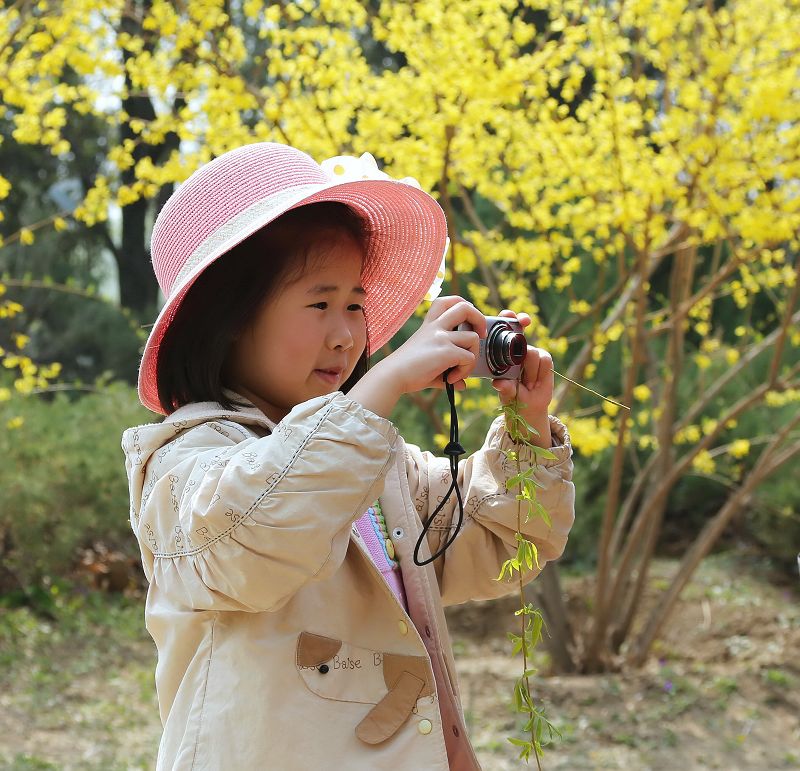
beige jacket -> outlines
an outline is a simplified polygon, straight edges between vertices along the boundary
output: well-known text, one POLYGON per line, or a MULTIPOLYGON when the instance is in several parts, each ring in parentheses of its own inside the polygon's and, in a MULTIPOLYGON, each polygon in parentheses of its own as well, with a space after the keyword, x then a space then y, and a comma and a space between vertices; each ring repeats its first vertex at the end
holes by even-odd
MULTIPOLYGON (((495 580, 502 562, 516 551, 517 502, 504 483, 515 470, 499 450, 512 446, 500 418, 492 425, 483 448, 459 464, 465 511, 463 531, 441 559, 422 569, 411 558, 421 523, 449 486, 447 462, 404 442, 393 425, 338 392, 300 404, 276 426, 255 407, 230 413, 213 403, 191 404, 159 423, 129 429, 122 435, 131 495, 131 522, 138 539, 147 580, 146 625, 158 648, 156 683, 163 727, 157 769, 262 770, 479 769, 465 730, 443 605, 506 595, 513 587, 495 580), (373 563, 352 524, 378 496, 399 558, 409 609, 407 614, 373 563)), ((537 544, 541 563, 561 555, 574 517, 571 450, 565 426, 551 418, 556 458, 538 469, 539 498, 552 517, 552 530, 536 517, 525 525, 526 535, 537 544)), ((430 550, 448 533, 456 502, 454 495, 429 534, 430 550)))

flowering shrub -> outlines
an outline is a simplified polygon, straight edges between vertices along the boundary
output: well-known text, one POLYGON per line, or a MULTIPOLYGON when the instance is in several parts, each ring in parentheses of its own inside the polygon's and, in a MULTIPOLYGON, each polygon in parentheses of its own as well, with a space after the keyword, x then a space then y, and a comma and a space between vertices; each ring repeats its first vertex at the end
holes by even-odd
MULTIPOLYGON (((595 616, 589 630, 552 643, 571 647, 567 657, 575 669, 604 669, 622 655, 641 662, 692 571, 738 512, 747 508, 767 479, 800 453, 799 191, 800 115, 796 76, 800 62, 800 0, 731 0, 723 5, 691 0, 586 3, 579 0, 385 0, 372 4, 343 0, 137 2, 114 0, 43 2, 11 6, 0 18, 0 107, 18 143, 39 143, 61 157, 71 149, 62 132, 71 113, 90 113, 131 135, 109 150, 74 218, 89 226, 108 219, 110 207, 153 198, 163 186, 183 181, 197 166, 224 151, 256 139, 294 143, 318 159, 372 153, 392 178, 409 174, 438 196, 450 222, 449 291, 467 295, 489 314, 507 306, 532 313, 531 338, 553 353, 558 370, 632 407, 630 414, 561 383, 553 406, 569 423, 579 462, 601 457, 608 472, 599 527, 595 616), (659 605, 631 636, 670 493, 682 479, 695 474, 718 480, 729 492, 704 526, 659 605), (121 106, 131 94, 151 100, 154 118, 130 117, 121 106), (759 430, 775 409, 788 407, 790 418, 769 436, 759 430), (177 142, 162 164, 139 151, 168 143, 177 142), (736 387, 745 380, 752 385, 744 395, 736 387)), ((462 396, 466 422, 491 410, 482 394, 462 396)), ((434 399, 415 399, 439 434, 446 424, 434 399)), ((34 225, 5 238, 31 243, 34 225)), ((0 177, 0 197, 10 184, 0 177)))

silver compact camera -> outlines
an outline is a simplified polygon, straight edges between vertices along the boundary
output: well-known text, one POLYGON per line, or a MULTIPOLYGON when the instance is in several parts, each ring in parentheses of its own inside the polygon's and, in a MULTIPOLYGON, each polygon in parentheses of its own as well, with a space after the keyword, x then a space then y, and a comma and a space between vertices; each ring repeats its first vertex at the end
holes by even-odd
MULTIPOLYGON (((481 339, 477 363, 473 371, 467 377, 477 377, 518 380, 527 351, 527 341, 524 335, 522 326, 515 320, 502 317, 488 316, 486 320, 487 324, 487 336, 481 339)), ((474 331, 472 326, 465 322, 457 327, 458 331, 474 331)))

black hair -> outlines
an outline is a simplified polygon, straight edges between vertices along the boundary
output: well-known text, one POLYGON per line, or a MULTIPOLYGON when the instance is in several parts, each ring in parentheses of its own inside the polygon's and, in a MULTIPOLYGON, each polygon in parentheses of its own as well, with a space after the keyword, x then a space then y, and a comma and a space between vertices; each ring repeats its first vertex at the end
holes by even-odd
MULTIPOLYGON (((234 340, 251 322, 265 301, 286 281, 305 270, 311 250, 324 237, 328 242, 331 234, 348 234, 358 241, 366 258, 368 232, 363 221, 348 205, 335 202, 320 202, 291 210, 251 236, 213 262, 195 281, 180 304, 159 346, 156 365, 158 394, 161 405, 168 414, 188 403, 203 401, 217 402, 229 411, 247 405, 227 397, 222 389, 233 387, 226 382, 226 363, 234 340)), ((369 340, 367 347, 341 390, 347 392, 368 370, 369 340)))

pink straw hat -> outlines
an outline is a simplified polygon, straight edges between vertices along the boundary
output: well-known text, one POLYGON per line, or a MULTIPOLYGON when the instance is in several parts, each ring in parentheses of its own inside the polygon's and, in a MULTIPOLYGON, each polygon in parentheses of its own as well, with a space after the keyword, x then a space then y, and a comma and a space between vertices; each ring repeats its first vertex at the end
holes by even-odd
POLYGON ((447 243, 447 226, 443 210, 433 198, 412 184, 387 178, 365 178, 342 182, 306 154, 290 146, 274 143, 255 143, 231 150, 198 169, 175 191, 159 213, 151 236, 151 256, 156 277, 166 300, 146 342, 139 373, 138 388, 141 403, 154 412, 167 414, 158 397, 157 374, 159 346, 192 284, 209 265, 251 235, 291 209, 316 202, 341 202, 352 208, 364 221, 368 241, 362 282, 367 293, 364 304, 370 350, 375 351, 385 344, 411 315, 436 279, 447 243))

